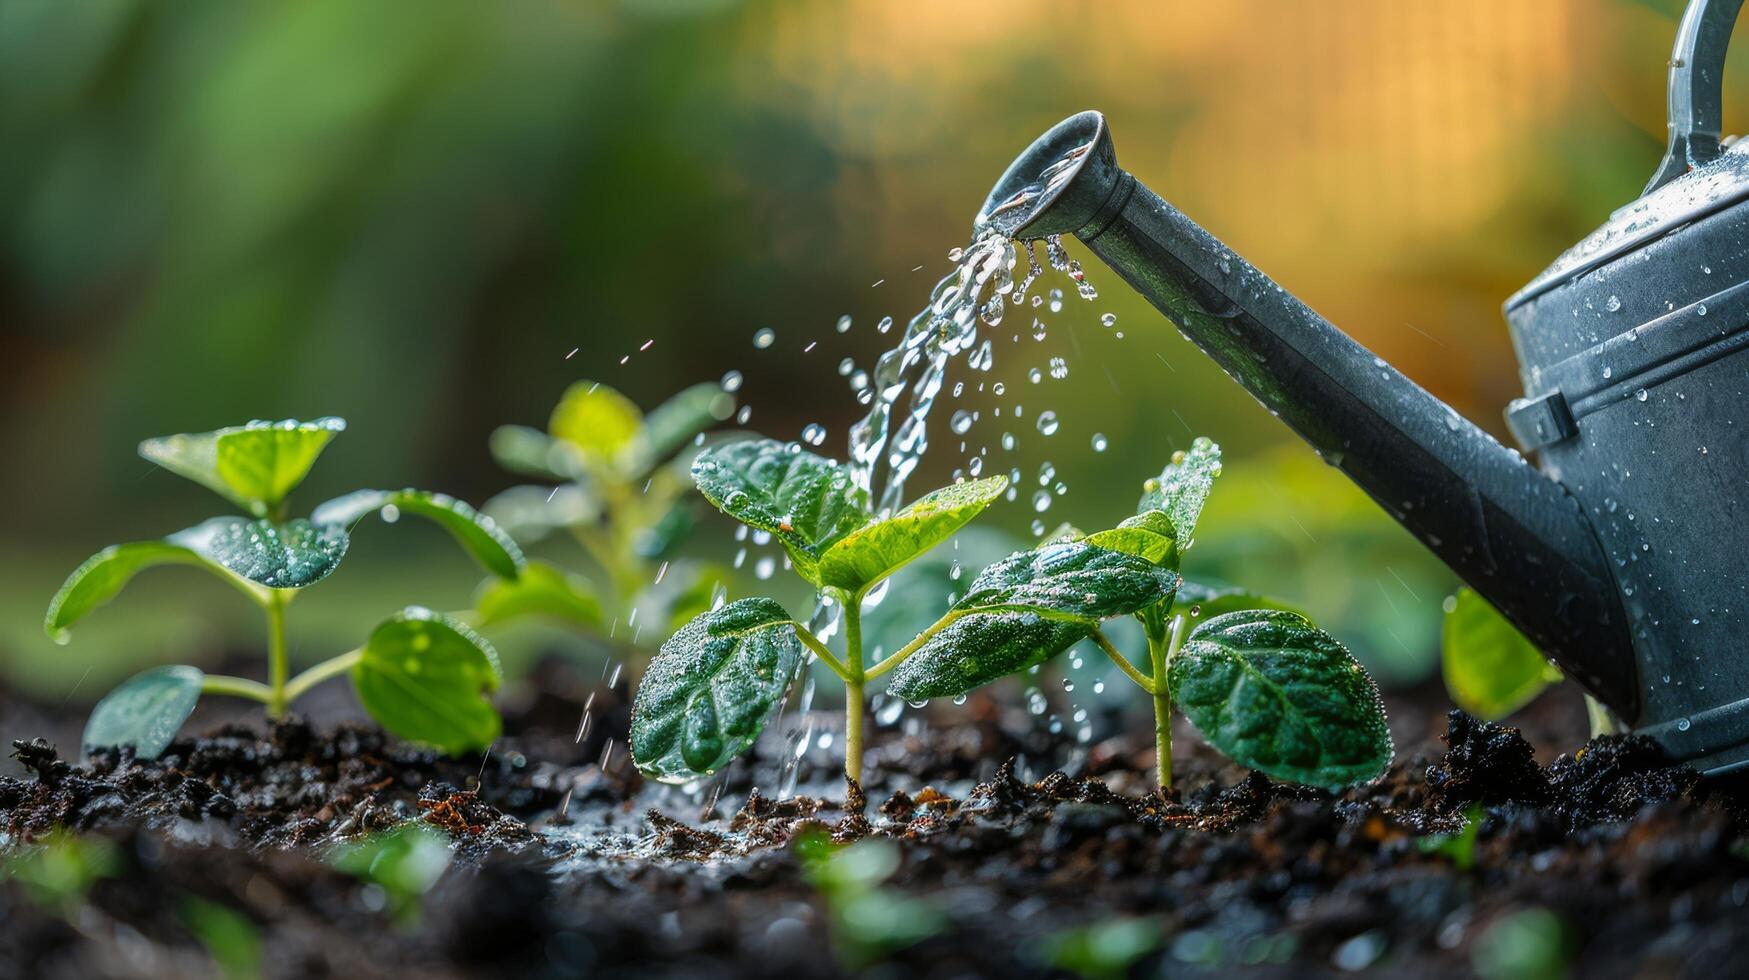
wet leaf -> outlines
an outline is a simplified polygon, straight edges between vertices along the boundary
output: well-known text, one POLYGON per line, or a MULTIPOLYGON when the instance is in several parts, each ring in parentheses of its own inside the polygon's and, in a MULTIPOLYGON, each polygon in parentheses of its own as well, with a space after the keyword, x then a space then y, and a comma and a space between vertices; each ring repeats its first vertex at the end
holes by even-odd
POLYGON ((947 615, 948 623, 895 669, 888 690, 910 701, 963 694, 992 681, 1046 661, 1088 636, 1104 618, 1135 612, 1168 599, 1177 587, 1178 574, 1141 558, 1080 541, 1054 544, 1037 550, 1016 553, 986 568, 947 615))
POLYGON ((999 476, 948 486, 929 493, 888 518, 865 525, 839 540, 820 557, 819 583, 855 592, 878 582, 956 533, 1000 496, 1008 484, 1007 477, 999 476))
POLYGON ((664 643, 647 669, 635 695, 630 738, 632 754, 640 770, 660 781, 681 782, 714 772, 752 744, 784 694, 804 652, 794 624, 783 607, 771 599, 749 597, 699 616, 664 643))
POLYGON ((68 627, 94 609, 111 600, 136 575, 147 568, 167 564, 198 565, 220 574, 226 574, 188 548, 166 541, 143 541, 107 547, 89 558, 73 571, 51 600, 44 621, 45 632, 58 643, 66 643, 69 638, 68 627))
POLYGON ((516 579, 492 578, 484 583, 476 596, 474 606, 482 628, 515 619, 534 616, 547 617, 589 629, 601 629, 605 624, 601 605, 590 583, 543 562, 531 561, 516 579))
POLYGON ((716 383, 702 383, 683 390, 652 410, 644 420, 642 433, 637 448, 639 469, 647 469, 660 463, 672 456, 698 435, 731 416, 735 406, 735 398, 716 383))
POLYGON ((751 527, 769 532, 788 550, 798 575, 817 585, 819 581, 818 558, 828 547, 871 521, 866 491, 854 484, 848 469, 836 461, 801 450, 799 446, 772 440, 749 440, 709 447, 698 455, 692 466, 692 476, 699 491, 724 513, 751 527))
POLYGON ((345 528, 336 524, 316 524, 302 518, 280 523, 236 517, 217 517, 167 537, 167 542, 186 548, 210 562, 249 582, 272 589, 300 589, 322 580, 336 568, 347 551, 348 537, 345 528))
POLYGON ((1144 484, 1144 493, 1138 506, 1138 514, 1144 514, 1151 510, 1164 512, 1175 529, 1179 550, 1190 547, 1197 521, 1212 487, 1213 480, 1222 472, 1220 447, 1205 437, 1197 437, 1190 450, 1176 452, 1158 478, 1151 479, 1144 484))
POLYGON ((579 452, 571 443, 556 439, 537 429, 515 425, 507 425, 496 428, 489 437, 489 451, 501 466, 510 472, 525 476, 566 480, 575 479, 584 472, 579 452))
POLYGON ((622 454, 628 451, 639 437, 644 425, 642 413, 634 403, 612 388, 593 381, 578 381, 567 387, 550 418, 547 431, 555 438, 564 441, 585 455, 617 467, 622 454))
POLYGON ((490 572, 504 578, 515 578, 527 563, 520 548, 492 519, 478 512, 469 504, 444 494, 410 489, 393 491, 360 490, 323 503, 311 515, 316 524, 350 527, 367 514, 378 511, 387 519, 404 514, 412 514, 430 519, 448 531, 465 550, 490 572))
POLYGON ((479 635, 450 617, 419 607, 410 607, 375 627, 351 673, 355 691, 366 711, 388 731, 404 739, 425 743, 451 754, 487 747, 499 736, 502 719, 488 698, 500 685, 502 674, 495 650, 479 635))
POLYGON ((100 700, 90 715, 81 741, 85 753, 101 747, 134 746, 136 758, 156 759, 173 740, 177 732, 192 712, 200 695, 205 674, 196 667, 177 665, 153 668, 135 675, 113 689, 100 700))
POLYGON ((1559 670, 1549 663, 1539 649, 1479 594, 1466 587, 1458 590, 1452 611, 1445 615, 1443 627, 1442 660, 1445 685, 1455 704, 1468 713, 1492 721, 1503 718, 1529 703, 1548 686, 1563 679, 1559 670))
POLYGON ((330 417, 309 421, 258 422, 201 433, 182 434, 148 439, 138 446, 141 457, 203 485, 249 510, 254 516, 268 516, 303 479, 332 438, 346 428, 342 419, 330 417))
POLYGON ((1126 519, 1116 528, 1098 532, 1085 538, 1086 543, 1140 557, 1152 563, 1176 569, 1178 564, 1176 533, 1170 519, 1164 512, 1154 510, 1126 519))
POLYGON ((1295 613, 1257 610, 1223 615, 1198 626, 1173 658, 1168 674, 1173 700, 1212 745, 1240 764, 1284 780, 1334 790, 1379 776, 1389 764, 1393 751, 1381 701, 1372 679, 1339 642, 1295 613))

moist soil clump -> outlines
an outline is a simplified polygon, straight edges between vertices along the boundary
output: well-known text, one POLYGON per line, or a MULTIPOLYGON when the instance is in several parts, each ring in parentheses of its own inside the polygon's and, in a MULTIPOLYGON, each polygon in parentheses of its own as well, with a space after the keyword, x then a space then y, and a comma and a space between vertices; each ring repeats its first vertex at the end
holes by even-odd
MULTIPOLYGON (((1646 739, 1603 737, 1545 763, 1518 730, 1443 711, 1430 691, 1392 702, 1401 754, 1384 779, 1337 795, 1274 782, 1181 738, 1177 792, 1151 788, 1145 725, 1086 746, 1057 741, 986 698, 922 724, 876 733, 867 787, 845 787, 829 754, 807 754, 793 776, 780 763, 796 756, 778 724, 750 759, 692 793, 642 782, 604 729, 586 743, 572 736, 575 720, 545 695, 507 717, 507 736, 485 758, 446 760, 359 726, 228 724, 174 744, 156 761, 107 750, 75 763, 40 739, 14 742, 17 776, 0 777, 0 823, 14 864, 71 831, 111 840, 116 860, 82 890, 46 895, 20 874, 0 886, 0 976, 184 976, 212 972, 213 938, 188 909, 222 905, 248 927, 268 975, 459 976, 498 970, 544 976, 1064 975, 1065 969, 1109 975, 1297 975, 1363 971, 1466 977, 1475 969, 1565 970, 1587 976, 1734 974, 1749 928, 1749 869, 1743 785, 1670 765, 1646 739), (412 821, 451 842, 450 864, 423 895, 399 902, 381 883, 335 869, 335 847, 412 821), (1089 947, 1122 953, 1089 960, 1089 947), (799 793, 776 792, 799 775, 799 793)), ((1539 743, 1582 744, 1583 717, 1547 697, 1523 719, 1539 743)), ((594 691, 609 719, 623 692, 594 691)))

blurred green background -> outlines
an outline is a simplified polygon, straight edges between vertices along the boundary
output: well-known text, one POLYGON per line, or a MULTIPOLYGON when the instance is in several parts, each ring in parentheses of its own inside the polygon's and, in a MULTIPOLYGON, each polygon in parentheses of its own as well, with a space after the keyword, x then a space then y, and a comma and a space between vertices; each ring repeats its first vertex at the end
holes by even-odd
MULTIPOLYGON (((188 571, 154 572, 57 648, 40 631, 42 608, 73 564, 110 541, 157 536, 226 509, 215 497, 135 457, 138 439, 265 418, 340 414, 351 422, 298 498, 300 510, 353 486, 427 486, 478 501, 513 483, 487 456, 486 435, 502 422, 541 423, 564 385, 587 376, 614 385, 648 408, 686 384, 743 371, 750 429, 789 439, 818 421, 836 455, 860 409, 836 367, 845 356, 867 368, 889 340, 873 324, 914 313, 1010 157, 1061 116, 1091 106, 1106 111, 1127 167, 1298 295, 1491 431, 1518 385, 1499 303, 1638 190, 1661 152, 1665 66, 1679 3, 1618 0, 1044 2, 794 4, 692 0, 501 4, 328 0, 281 3, 9 0, 0 10, 0 428, 6 463, 0 498, 0 667, 9 683, 50 701, 87 702, 136 664, 173 658, 206 662, 260 645, 257 615, 220 584, 188 571), (769 350, 750 343, 761 326, 777 331, 769 350)), ((994 373, 1030 410, 1056 409, 1064 423, 1050 438, 1023 424, 1014 453, 992 452, 992 470, 1020 467, 1028 492, 986 520, 1027 537, 1033 474, 1048 459, 1068 488, 1043 518, 1097 524, 1130 511, 1140 482, 1197 433, 1225 444, 1229 461, 1186 571, 1267 589, 1312 611, 1393 683, 1429 673, 1449 575, 1094 260, 1098 303, 1069 302, 1044 343, 998 341, 994 373), (1028 369, 1064 356, 1070 374, 1032 387, 1028 369)), ((479 575, 433 528, 362 528, 347 564, 293 613, 294 654, 305 662, 353 645, 375 619, 404 602, 463 607, 479 575)), ((947 415, 1009 403, 974 391, 940 409, 917 491, 945 481, 956 464, 947 415)), ((728 526, 708 521, 689 547, 698 555, 733 555, 728 526)), ((503 638, 508 651, 586 643, 548 631, 503 638)), ((1001 426, 986 419, 970 438, 994 444, 1001 426)), ((1749 65, 1734 65, 1726 83, 1739 92, 1749 65)))

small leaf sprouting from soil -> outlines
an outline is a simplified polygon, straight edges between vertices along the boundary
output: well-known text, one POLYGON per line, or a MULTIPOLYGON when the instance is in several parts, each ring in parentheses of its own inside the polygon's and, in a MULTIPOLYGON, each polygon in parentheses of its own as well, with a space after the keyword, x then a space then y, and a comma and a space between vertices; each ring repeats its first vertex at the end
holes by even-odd
POLYGON ((1446 614, 1442 634, 1442 666, 1445 685, 1455 704, 1466 712, 1489 721, 1497 721, 1529 703, 1549 685, 1561 681, 1562 675, 1541 652, 1482 596, 1466 587, 1458 589, 1451 611, 1446 614))
POLYGON ((927 494, 890 517, 867 524, 839 540, 824 552, 819 561, 820 584, 856 591, 881 581, 899 568, 938 545, 968 523, 1001 495, 1009 483, 1006 477, 999 476, 947 486, 927 494))
POLYGON ((179 665, 152 668, 137 674, 111 690, 94 708, 89 718, 81 741, 85 752, 102 747, 132 745, 138 758, 153 759, 162 753, 192 712, 201 693, 204 674, 197 667, 179 665))
POLYGON ((1339 642, 1297 614, 1280 611, 1254 610, 1223 615, 1198 625, 1177 653, 1169 667, 1169 687, 1178 706, 1211 744, 1235 761, 1281 779, 1334 790, 1376 777, 1388 766, 1393 752, 1379 692, 1369 676, 1339 642))
POLYGON ((1044 662, 1090 634, 1102 619, 1129 613, 1168 599, 1177 587, 1178 575, 1145 559, 1082 541, 1069 541, 1014 554, 984 569, 947 615, 948 624, 895 669, 888 691, 911 701, 962 694, 993 680, 1044 662))
POLYGON ((519 545, 492 520, 468 504, 445 494, 409 489, 395 491, 359 490, 328 501, 317 507, 311 517, 317 524, 349 526, 373 511, 382 513, 386 519, 391 515, 412 514, 430 519, 448 531, 465 550, 490 572, 504 578, 515 578, 527 564, 519 545))
POLYGON ((212 519, 169 536, 167 542, 187 548, 195 554, 245 580, 272 589, 299 589, 316 583, 335 570, 348 549, 348 538, 345 528, 337 524, 318 524, 301 518, 281 523, 227 516, 212 519))
POLYGON ((835 543, 870 522, 867 492, 853 482, 849 469, 836 461, 804 451, 797 445, 764 439, 735 442, 705 449, 693 462, 692 475, 698 490, 719 509, 747 526, 772 533, 788 551, 798 574, 810 582, 818 583, 818 558, 835 543))
POLYGON ((680 782, 711 773, 753 744, 785 690, 804 652, 795 625, 782 605, 764 597, 739 600, 697 617, 666 641, 647 669, 635 696, 630 736, 632 753, 641 771, 658 780, 680 782))
POLYGON ((501 719, 486 697, 498 688, 503 676, 495 650, 480 636, 453 618, 419 607, 410 607, 375 627, 352 670, 353 685, 363 707, 387 730, 403 738, 423 742, 453 754, 490 745, 500 733, 501 719))
POLYGON ((524 616, 537 615, 584 627, 598 629, 604 626, 602 606, 592 587, 586 580, 568 574, 548 563, 533 560, 515 579, 490 578, 481 586, 474 603, 481 627, 524 616))
POLYGON ((258 422, 201 433, 180 434, 144 440, 139 447, 141 457, 205 486, 261 517, 270 514, 303 479, 332 438, 346 428, 343 419, 327 417, 311 421, 258 422))
POLYGON ((1212 488, 1214 478, 1220 475, 1222 467, 1220 446, 1205 437, 1197 437, 1190 450, 1174 453, 1172 459, 1157 478, 1151 479, 1144 484, 1144 493, 1138 506, 1138 514, 1153 510, 1163 511, 1170 519, 1181 550, 1190 546, 1198 518, 1212 488))

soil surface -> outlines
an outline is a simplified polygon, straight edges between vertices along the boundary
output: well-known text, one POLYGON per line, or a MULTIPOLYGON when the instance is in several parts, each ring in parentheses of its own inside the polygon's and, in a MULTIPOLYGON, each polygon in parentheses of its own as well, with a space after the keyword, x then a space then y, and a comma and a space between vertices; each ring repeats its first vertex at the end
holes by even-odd
MULTIPOLYGON (((1447 712, 1436 690, 1390 697, 1399 759, 1383 780, 1337 795, 1280 784, 1222 761, 1183 726, 1177 736, 1178 793, 1164 797, 1151 788, 1151 724, 1109 711, 1085 745, 1047 731, 1010 696, 907 717, 875 731, 864 811, 849 805, 827 736, 838 722, 824 713, 802 719, 814 735, 793 774, 784 772, 798 718, 781 719, 749 760, 691 791, 643 783, 623 753, 626 692, 553 661, 507 706, 506 735, 487 756, 447 761, 356 724, 232 722, 201 730, 150 762, 107 750, 81 762, 40 738, 14 741, 12 775, 0 777, 0 834, 15 869, 70 830, 112 841, 113 860, 87 886, 47 893, 20 873, 0 885, 0 977, 216 976, 214 929, 196 927, 190 908, 228 908, 269 976, 810 976, 1254 975, 1735 976, 1749 932, 1748 794, 1739 781, 1702 781, 1635 737, 1584 741, 1584 713, 1571 689, 1549 693, 1520 718, 1524 733, 1447 712), (387 881, 337 870, 331 859, 347 842, 415 820, 450 842, 448 865, 422 897, 400 902, 387 881)), ((0 717, 64 724, 55 712, 0 694, 0 717)))

